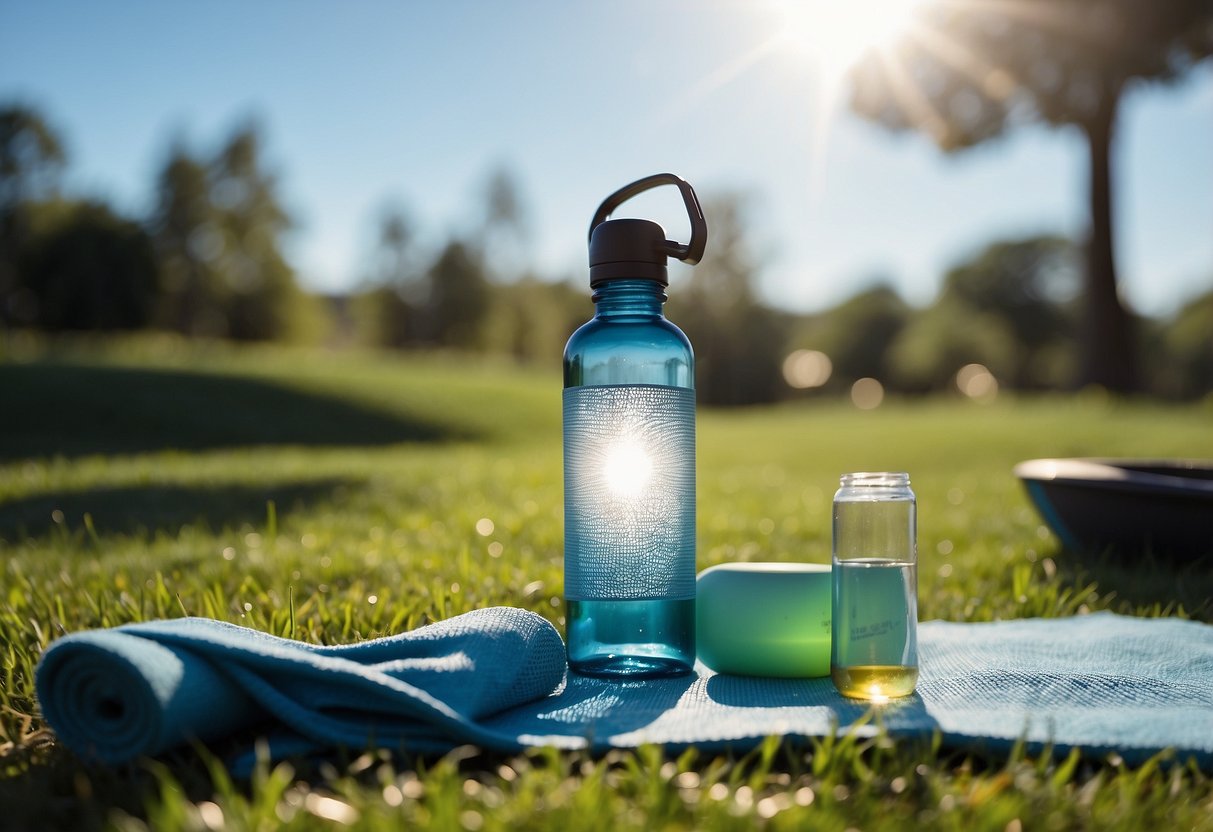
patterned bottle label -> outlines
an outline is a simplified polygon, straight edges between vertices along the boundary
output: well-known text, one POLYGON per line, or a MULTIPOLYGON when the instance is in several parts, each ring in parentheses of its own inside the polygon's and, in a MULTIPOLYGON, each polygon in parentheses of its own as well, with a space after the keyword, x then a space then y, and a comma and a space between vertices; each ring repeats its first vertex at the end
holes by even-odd
POLYGON ((695 595, 695 395, 692 389, 657 385, 567 387, 563 394, 565 527, 565 597, 570 600, 689 600, 695 595))

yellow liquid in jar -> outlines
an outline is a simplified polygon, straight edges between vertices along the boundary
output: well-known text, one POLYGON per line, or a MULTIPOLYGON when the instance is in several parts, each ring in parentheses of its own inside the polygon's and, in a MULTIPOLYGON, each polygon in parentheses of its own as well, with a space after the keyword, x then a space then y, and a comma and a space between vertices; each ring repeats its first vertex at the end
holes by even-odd
POLYGON ((855 666, 843 667, 833 666, 831 670, 831 677, 836 687, 842 695, 851 698, 880 702, 909 695, 914 691, 919 673, 918 668, 911 666, 855 666))

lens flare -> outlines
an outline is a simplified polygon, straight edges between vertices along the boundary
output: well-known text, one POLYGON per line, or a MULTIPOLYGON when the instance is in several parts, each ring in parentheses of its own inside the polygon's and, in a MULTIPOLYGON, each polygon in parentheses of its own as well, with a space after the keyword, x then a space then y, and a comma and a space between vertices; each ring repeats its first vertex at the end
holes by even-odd
POLYGON ((832 362, 826 354, 817 350, 799 349, 789 354, 784 361, 782 369, 785 380, 789 386, 799 389, 806 389, 820 387, 828 381, 832 372, 832 362))
POLYGON ((997 379, 984 365, 976 363, 964 365, 957 373, 955 379, 956 386, 964 395, 972 399, 983 401, 993 400, 998 394, 999 385, 997 379))
POLYGON ((858 408, 864 410, 871 410, 879 407, 884 399, 884 389, 882 384, 876 379, 868 377, 858 379, 851 387, 851 398, 854 405, 858 408))

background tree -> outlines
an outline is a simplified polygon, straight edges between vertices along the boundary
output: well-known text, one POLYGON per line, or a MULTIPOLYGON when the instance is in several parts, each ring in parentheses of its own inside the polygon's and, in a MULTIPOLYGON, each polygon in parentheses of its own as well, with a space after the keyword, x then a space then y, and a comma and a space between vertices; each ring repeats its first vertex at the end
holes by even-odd
POLYGON ((521 278, 527 259, 527 246, 530 234, 529 213, 523 191, 516 175, 503 164, 490 171, 483 184, 483 216, 479 236, 488 273, 500 279, 515 280, 521 278))
POLYGON ((857 378, 872 377, 886 383, 891 375, 890 348, 910 317, 910 309, 894 289, 879 281, 875 286, 861 291, 832 309, 808 319, 800 328, 792 342, 795 347, 821 351, 831 359, 832 372, 825 389, 846 390, 857 378))
POLYGON ((66 156, 61 139, 37 111, 22 105, 11 105, 0 109, 0 322, 32 324, 37 313, 33 297, 19 287, 18 260, 31 232, 30 205, 54 198, 57 193, 60 175, 66 162, 66 156))
POLYGON ((1003 317, 973 308, 954 296, 941 296, 931 307, 914 313, 888 347, 887 364, 890 373, 888 386, 904 392, 919 393, 943 391, 952 388, 958 370, 968 364, 983 364, 997 379, 1006 380, 1013 377, 1019 350, 1014 333, 1003 317))
POLYGON ((1157 374, 1167 385, 1163 391, 1186 399, 1213 393, 1213 290, 1186 303, 1164 329, 1162 335, 1161 366, 1157 367, 1157 374))
POLYGON ((559 281, 544 280, 535 275, 527 274, 510 284, 492 286, 492 311, 484 327, 484 347, 491 352, 510 356, 519 361, 559 367, 564 346, 572 332, 593 313, 589 290, 583 273, 578 278, 559 281))
MULTIPOLYGON (((971 259, 950 269, 945 276, 938 305, 955 309, 960 315, 984 321, 984 325, 972 329, 986 349, 986 356, 975 356, 961 363, 979 362, 991 368, 1001 381, 1019 389, 1065 386, 1066 378, 1062 370, 1073 365, 1069 358, 1073 320, 1066 302, 1073 296, 1081 280, 1078 254, 1069 240, 1056 236, 1039 236, 1024 239, 992 242, 971 259), (991 351, 998 332, 1004 332, 1002 352, 991 351), (985 337, 980 334, 981 329, 989 330, 985 337)), ((961 365, 944 368, 953 372, 961 365)))
POLYGON ((276 180, 265 168, 259 132, 252 124, 239 127, 210 159, 194 157, 182 147, 174 148, 159 177, 157 203, 151 222, 164 275, 164 294, 161 316, 163 324, 188 334, 222 336, 246 340, 287 337, 304 301, 295 284, 294 273, 282 252, 283 238, 292 225, 278 198, 276 180))
POLYGON ((1132 391, 1139 385, 1132 320, 1119 299, 1113 246, 1111 158, 1116 119, 1122 96, 1135 80, 1174 79, 1213 51, 1213 5, 1204 0, 1018 0, 987 2, 968 1, 926 4, 906 36, 891 49, 873 53, 855 69, 852 105, 856 111, 894 129, 921 129, 946 151, 971 146, 1033 119, 1079 128, 1087 143, 1090 167, 1090 224, 1085 273, 1085 315, 1079 382, 1101 384, 1116 391, 1132 391))
POLYGON ((353 297, 353 311, 360 340, 376 346, 403 348, 426 340, 424 309, 429 300, 429 276, 418 263, 413 225, 402 205, 390 203, 383 207, 379 220, 377 237, 366 282, 369 287, 353 297))
POLYGON ((432 339, 436 345, 466 349, 483 347, 483 328, 491 306, 489 286, 479 247, 457 239, 450 239, 428 272, 430 290, 426 313, 427 325, 431 327, 432 339))
POLYGON ((703 206, 709 229, 710 240, 704 260, 692 269, 688 286, 676 286, 669 302, 670 318, 686 332, 694 347, 696 359, 698 400, 707 404, 738 405, 774 401, 784 392, 780 369, 787 335, 786 318, 758 302, 754 282, 760 265, 747 243, 746 202, 736 194, 724 194, 705 200, 703 206))
POLYGON ((90 330, 141 329, 151 324, 158 290, 158 271, 151 239, 138 222, 121 217, 103 203, 87 201, 71 202, 57 200, 32 206, 32 233, 19 258, 18 286, 30 307, 27 322, 45 330, 90 330))
POLYGON ((220 336, 226 334, 225 297, 217 270, 217 257, 223 241, 213 215, 206 163, 193 157, 180 145, 172 150, 158 178, 156 206, 150 222, 162 273, 163 291, 158 318, 161 325, 188 335, 220 336))
POLYGON ((0 110, 0 209, 8 211, 25 202, 32 202, 50 198, 57 192, 59 177, 66 162, 66 156, 61 139, 37 111, 23 105, 11 105, 0 110))
POLYGON ((294 272, 282 252, 283 238, 291 227, 291 221, 277 195, 277 181, 265 166, 260 135, 251 124, 236 130, 210 166, 210 194, 222 243, 217 256, 217 265, 229 291, 226 313, 229 336, 240 340, 256 340, 282 337, 289 331, 293 308, 299 301, 294 272))

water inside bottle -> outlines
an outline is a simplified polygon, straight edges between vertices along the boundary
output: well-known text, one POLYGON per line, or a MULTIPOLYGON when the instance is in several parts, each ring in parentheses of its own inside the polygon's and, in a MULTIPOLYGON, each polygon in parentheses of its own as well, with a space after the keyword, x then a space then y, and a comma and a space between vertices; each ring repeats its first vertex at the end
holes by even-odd
POLYGON ((835 685, 844 696, 881 701, 913 693, 918 676, 916 630, 917 614, 917 596, 914 563, 887 558, 858 558, 834 561, 833 636, 831 674, 835 685))

